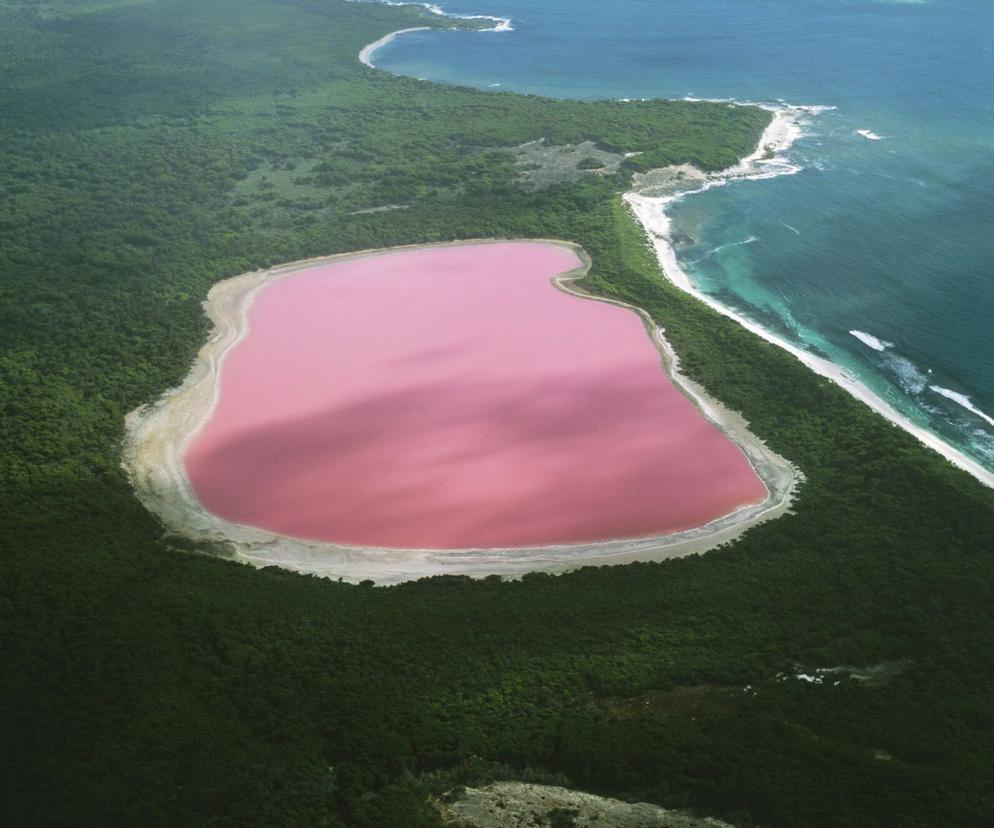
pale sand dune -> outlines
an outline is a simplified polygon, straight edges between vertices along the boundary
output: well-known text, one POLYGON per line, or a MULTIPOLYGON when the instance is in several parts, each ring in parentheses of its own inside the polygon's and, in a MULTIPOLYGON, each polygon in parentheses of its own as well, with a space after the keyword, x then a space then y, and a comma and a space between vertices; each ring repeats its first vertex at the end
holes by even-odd
MULTIPOLYGON (((218 398, 220 369, 228 352, 246 336, 249 309, 260 287, 293 272, 383 251, 369 251, 300 262, 227 280, 213 287, 204 308, 216 326, 186 381, 154 403, 129 414, 123 460, 141 501, 164 522, 167 532, 206 544, 221 544, 237 558, 261 566, 275 564, 301 571, 358 581, 369 578, 380 583, 393 583, 436 574, 519 575, 529 571, 563 572, 580 566, 658 560, 700 552, 736 537, 752 525, 785 512, 800 475, 786 461, 774 454, 749 432, 744 422, 676 372, 676 360, 657 329, 650 327, 674 383, 744 451, 770 492, 764 503, 740 509, 701 527, 659 538, 522 549, 450 550, 445 551, 350 548, 289 538, 220 519, 202 508, 190 484, 182 458, 191 439, 210 417, 218 398)), ((590 265, 556 280, 561 289, 583 295, 574 285, 590 265)), ((576 251, 588 262, 576 247, 553 241, 576 251)))

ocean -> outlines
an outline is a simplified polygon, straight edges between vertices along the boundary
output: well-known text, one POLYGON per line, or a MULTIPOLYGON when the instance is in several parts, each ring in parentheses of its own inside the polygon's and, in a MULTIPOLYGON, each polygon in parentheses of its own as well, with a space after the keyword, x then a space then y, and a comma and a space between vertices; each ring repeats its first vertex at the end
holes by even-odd
POLYGON ((510 17, 511 30, 500 32, 414 32, 401 36, 375 53, 376 66, 395 73, 482 88, 578 98, 692 97, 833 107, 807 120, 804 136, 787 152, 797 174, 735 183, 685 197, 669 207, 673 230, 688 239, 677 248, 681 264, 701 289, 775 333, 847 369, 897 409, 990 470, 994 470, 994 3, 986 0, 490 0, 453 0, 441 4, 447 13, 510 17))

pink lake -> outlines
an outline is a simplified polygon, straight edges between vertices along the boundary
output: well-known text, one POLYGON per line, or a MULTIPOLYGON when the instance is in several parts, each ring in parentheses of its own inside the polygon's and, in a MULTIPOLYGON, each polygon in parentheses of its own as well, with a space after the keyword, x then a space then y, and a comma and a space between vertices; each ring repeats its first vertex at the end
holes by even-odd
POLYGON ((290 536, 346 545, 417 549, 521 547, 655 536, 700 525, 767 496, 766 489, 743 454, 670 383, 640 317, 628 309, 567 295, 550 284, 551 277, 581 266, 575 252, 547 243, 509 242, 399 251, 331 263, 285 276, 260 290, 250 310, 250 333, 224 358, 218 403, 183 458, 196 495, 208 510, 225 519, 290 536))

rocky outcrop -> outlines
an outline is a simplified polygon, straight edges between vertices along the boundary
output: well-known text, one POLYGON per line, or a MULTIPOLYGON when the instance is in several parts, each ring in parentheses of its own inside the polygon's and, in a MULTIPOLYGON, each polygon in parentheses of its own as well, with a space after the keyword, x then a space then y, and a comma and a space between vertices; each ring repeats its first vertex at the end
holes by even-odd
POLYGON ((700 187, 710 179, 708 175, 690 164, 683 164, 654 169, 644 173, 635 173, 632 182, 632 190, 640 195, 655 198, 669 197, 682 192, 700 187))
POLYGON ((516 782, 498 782, 479 788, 459 788, 436 800, 435 804, 446 825, 461 828, 733 828, 729 824, 713 818, 701 818, 646 803, 630 803, 558 787, 516 782))

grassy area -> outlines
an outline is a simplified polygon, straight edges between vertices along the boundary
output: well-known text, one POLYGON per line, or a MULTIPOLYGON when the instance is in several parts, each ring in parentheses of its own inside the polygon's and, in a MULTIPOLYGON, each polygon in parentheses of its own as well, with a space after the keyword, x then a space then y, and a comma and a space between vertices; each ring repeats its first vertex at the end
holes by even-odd
POLYGON ((55 4, 0 3, 0 411, 0 822, 14 824, 432 826, 427 791, 499 776, 567 781, 577 787, 723 815, 742 825, 980 825, 994 808, 994 588, 994 495, 798 363, 665 283, 619 197, 632 172, 680 161, 720 169, 752 150, 769 116, 761 110, 691 102, 576 102, 458 89, 387 76, 356 63, 359 48, 390 30, 439 20, 416 9, 325 0, 164 0, 152 3, 91 3, 54 15, 55 4), (727 548, 703 557, 507 582, 443 578, 382 590, 245 567, 172 549, 132 496, 117 461, 124 414, 182 378, 206 331, 200 303, 213 281, 257 267, 350 249, 488 236, 566 238, 592 254, 594 288, 646 308, 666 330, 688 372, 748 419, 774 449, 797 463, 809 477, 793 515, 759 527, 727 548), (587 175, 537 192, 520 186, 509 147, 540 138, 554 145, 593 141, 614 152, 640 152, 612 175, 587 175), (905 665, 882 684, 840 676, 820 685, 789 678, 802 670, 884 662, 905 665), (409 209, 355 213, 395 203, 409 209))

